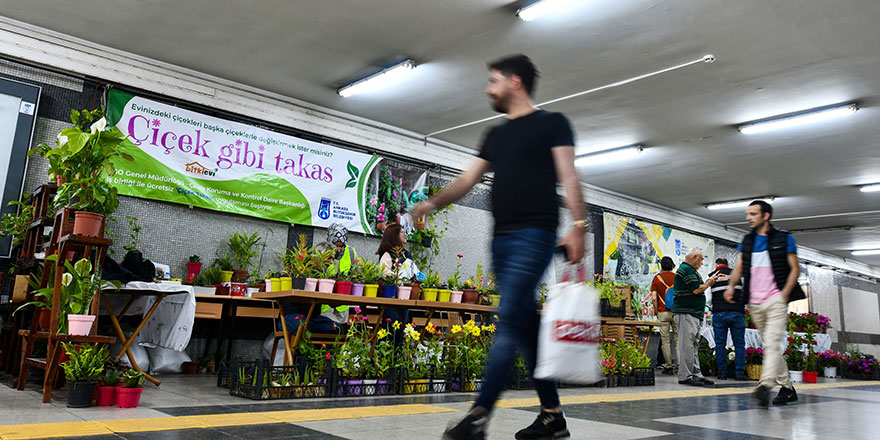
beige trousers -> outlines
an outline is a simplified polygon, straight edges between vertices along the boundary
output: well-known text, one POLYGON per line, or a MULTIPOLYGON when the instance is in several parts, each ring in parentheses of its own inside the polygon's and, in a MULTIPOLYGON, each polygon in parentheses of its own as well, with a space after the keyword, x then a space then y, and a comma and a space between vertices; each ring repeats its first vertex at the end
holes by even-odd
POLYGON ((749 312, 762 338, 764 354, 760 384, 765 387, 772 388, 777 384, 787 387, 792 387, 788 369, 781 350, 782 341, 787 335, 786 330, 788 319, 788 306, 781 295, 776 295, 764 303, 760 304, 748 304, 749 312))
POLYGON ((679 358, 679 354, 677 344, 675 345, 676 349, 676 353, 675 360, 673 360, 671 349, 672 345, 672 340, 670 334, 670 328, 674 333, 676 338, 678 338, 678 329, 673 318, 673 313, 670 311, 658 312, 658 321, 663 322, 670 323, 666 326, 660 326, 659 329, 661 340, 661 347, 665 362, 665 367, 669 368, 673 368, 679 358))

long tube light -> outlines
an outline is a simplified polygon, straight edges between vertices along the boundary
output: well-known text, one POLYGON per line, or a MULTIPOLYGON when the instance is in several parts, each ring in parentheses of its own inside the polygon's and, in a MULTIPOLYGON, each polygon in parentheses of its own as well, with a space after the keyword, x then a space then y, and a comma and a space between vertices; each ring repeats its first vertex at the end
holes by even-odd
POLYGON ((740 125, 737 129, 744 134, 753 134, 782 129, 830 120, 853 114, 860 109, 856 103, 841 104, 817 108, 804 111, 793 114, 784 115, 751 122, 740 125))
POLYGON ((516 15, 522 20, 528 22, 540 17, 567 4, 571 0, 540 0, 525 7, 521 8, 516 11, 516 15))
POLYGON ((869 184, 860 186, 859 189, 862 192, 875 192, 880 191, 880 183, 877 183, 873 184, 869 184))
POLYGON ((575 166, 584 166, 608 163, 632 158, 637 156, 643 151, 644 147, 639 144, 625 146, 596 151, 578 156, 575 161, 575 166))
POLYGON ((768 203, 772 203, 776 198, 772 196, 767 196, 769 197, 765 197, 737 200, 724 202, 712 203, 706 205, 706 208, 710 210, 718 210, 738 208, 743 208, 749 206, 752 201, 758 200, 762 200, 768 203))
POLYGON ((373 92, 387 87, 401 80, 408 72, 416 67, 415 61, 411 59, 407 59, 364 78, 339 88, 337 92, 341 97, 346 98, 356 94, 373 92))
POLYGON ((858 250, 852 251, 852 255, 855 256, 863 256, 876 255, 880 255, 880 249, 870 249, 868 250, 858 250))

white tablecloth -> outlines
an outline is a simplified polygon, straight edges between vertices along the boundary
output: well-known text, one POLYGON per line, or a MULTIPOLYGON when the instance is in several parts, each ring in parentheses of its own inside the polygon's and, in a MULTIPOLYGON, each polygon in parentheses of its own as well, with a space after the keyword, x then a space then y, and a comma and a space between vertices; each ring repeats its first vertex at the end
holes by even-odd
MULTIPOLYGON (((763 348, 763 343, 758 329, 747 329, 745 331, 745 341, 746 347, 763 348)), ((816 348, 816 352, 821 352, 831 349, 831 339, 829 334, 815 334, 814 336, 817 343, 816 348)), ((716 344, 714 340, 714 328, 707 326, 703 326, 700 332, 701 336, 707 340, 710 348, 714 348, 716 344)), ((729 331, 726 344, 726 348, 733 348, 733 340, 729 331)), ((786 336, 781 345, 781 350, 784 351, 788 344, 786 336)), ((805 338, 806 333, 794 333, 805 338)))
MULTIPOLYGON (((182 351, 186 348, 190 340, 195 316, 196 303, 193 286, 179 284, 163 283, 131 282, 124 285, 119 293, 111 293, 107 295, 111 308, 117 313, 123 308, 130 298, 124 291, 143 290, 162 292, 186 292, 179 294, 166 296, 157 308, 138 336, 137 341, 140 345, 148 347, 159 347, 182 351)), ((153 305, 157 296, 144 296, 136 299, 125 315, 145 314, 153 305)))

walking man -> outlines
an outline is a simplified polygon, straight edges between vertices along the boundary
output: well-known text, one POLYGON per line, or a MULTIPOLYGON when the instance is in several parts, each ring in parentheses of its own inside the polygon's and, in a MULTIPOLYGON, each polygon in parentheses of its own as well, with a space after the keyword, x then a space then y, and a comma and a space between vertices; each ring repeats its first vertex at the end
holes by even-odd
POLYGON ((797 282, 799 271, 796 244, 792 234, 776 228, 769 222, 772 218, 772 206, 765 201, 755 200, 748 207, 746 213, 751 230, 743 239, 738 247, 739 257, 736 265, 730 276, 730 283, 724 294, 725 301, 735 303, 735 286, 743 276, 743 299, 749 306, 750 314, 761 335, 765 352, 760 382, 753 395, 762 406, 769 406, 770 391, 778 384, 782 387, 773 404, 782 405, 798 400, 790 379, 788 370, 780 349, 786 330, 788 319, 788 302, 802 299, 806 296, 797 282))
MULTIPOLYGON (((489 63, 489 83, 486 91, 495 110, 507 115, 505 121, 489 129, 482 143, 480 153, 471 163, 467 170, 446 189, 416 207, 412 215, 417 218, 459 200, 489 171, 495 172, 491 194, 492 208, 495 223, 492 243, 493 265, 503 300, 500 305, 498 326, 481 392, 474 405, 463 419, 444 433, 444 439, 484 439, 491 410, 503 390, 518 347, 531 372, 535 368, 539 322, 535 300, 537 284, 549 263, 557 242, 558 210, 557 183, 565 188, 565 202, 574 220, 574 227, 560 243, 572 263, 580 261, 584 254, 586 222, 580 183, 574 164, 574 138, 569 122, 563 115, 535 108, 531 99, 538 73, 532 61, 524 55, 514 55, 489 63)), ((516 433, 515 439, 564 438, 570 436, 562 412, 555 382, 535 380, 535 387, 541 402, 541 412, 533 424, 516 433)))
POLYGON ((717 258, 716 263, 716 268, 710 275, 718 274, 718 280, 711 289, 712 313, 712 323, 714 332, 717 378, 725 381, 728 377, 728 362, 726 348, 728 330, 730 332, 735 352, 735 380, 748 380, 745 371, 745 313, 741 283, 734 286, 734 301, 730 303, 723 299, 723 295, 729 284, 729 277, 732 271, 728 264, 728 260, 724 258, 717 258))
MULTIPOLYGON (((659 327, 661 339, 661 348, 665 361, 665 365, 662 374, 669 375, 674 374, 674 363, 672 355, 672 345, 671 341, 670 330, 674 332, 675 337, 678 338, 678 331, 673 317, 672 304, 666 304, 666 293, 668 289, 673 288, 675 273, 675 264, 671 257, 665 256, 661 260, 660 265, 662 271, 653 279, 651 287, 655 307, 659 321, 667 323, 669 325, 659 327)), ((680 359, 677 343, 676 346, 676 359, 680 359)))
POLYGON ((703 253, 700 249, 693 248, 686 254, 685 259, 676 272, 674 280, 674 294, 673 317, 679 331, 678 340, 679 367, 678 372, 679 384, 695 386, 713 385, 714 382, 704 377, 700 369, 698 354, 700 334, 700 329, 706 305, 705 291, 711 287, 717 281, 718 275, 711 277, 704 283, 697 270, 702 266, 704 258, 703 253))

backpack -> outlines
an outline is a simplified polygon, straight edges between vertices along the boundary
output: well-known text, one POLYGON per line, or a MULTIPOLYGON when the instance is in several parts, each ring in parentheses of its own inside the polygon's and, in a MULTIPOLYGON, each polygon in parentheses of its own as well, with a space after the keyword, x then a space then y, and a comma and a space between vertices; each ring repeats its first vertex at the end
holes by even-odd
POLYGON ((673 307, 674 297, 674 287, 666 284, 664 279, 660 275, 656 276, 661 280, 661 282, 667 289, 664 295, 659 298, 663 303, 667 310, 672 311, 673 307))

